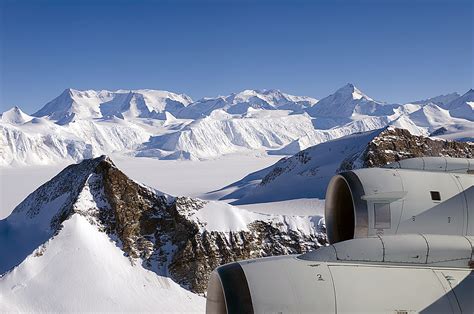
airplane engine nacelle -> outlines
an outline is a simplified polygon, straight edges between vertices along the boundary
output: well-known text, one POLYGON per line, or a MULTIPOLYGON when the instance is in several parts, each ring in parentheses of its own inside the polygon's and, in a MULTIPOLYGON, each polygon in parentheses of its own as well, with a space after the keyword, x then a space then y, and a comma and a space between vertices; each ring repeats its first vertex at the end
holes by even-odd
POLYGON ((461 159, 438 157, 431 158, 413 158, 391 164, 384 168, 369 168, 344 172, 332 178, 327 188, 325 208, 325 219, 328 239, 331 244, 355 238, 367 237, 372 235, 418 233, 427 233, 453 235, 474 235, 474 159, 461 159))
POLYGON ((320 248, 302 255, 282 256, 235 262, 218 267, 211 275, 207 292, 206 313, 212 314, 255 313, 416 313, 473 313, 474 305, 472 294, 474 287, 474 275, 471 268, 474 243, 474 237, 412 234, 406 235, 378 236, 351 240, 320 248))
POLYGON ((428 158, 414 158, 391 164, 384 168, 363 169, 345 172, 332 178, 327 189, 325 213, 327 234, 331 245, 299 256, 281 256, 236 262, 218 267, 211 275, 208 286, 206 308, 206 313, 431 313, 474 313, 472 293, 474 289, 474 159, 428 158))

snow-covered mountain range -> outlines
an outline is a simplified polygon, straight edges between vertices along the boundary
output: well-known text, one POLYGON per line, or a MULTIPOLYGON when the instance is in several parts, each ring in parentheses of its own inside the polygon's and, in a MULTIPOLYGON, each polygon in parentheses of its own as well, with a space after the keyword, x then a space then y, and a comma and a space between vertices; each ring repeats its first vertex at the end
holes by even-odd
POLYGON ((328 96, 320 100, 309 97, 289 95, 277 90, 246 90, 239 93, 194 101, 186 95, 154 90, 84 91, 68 89, 32 115, 25 114, 17 106, 0 115, 0 165, 47 164, 65 160, 76 161, 105 154, 117 154, 164 159, 211 159, 232 153, 273 154, 293 154, 310 146, 353 133, 374 130, 390 125, 407 129, 413 134, 468 141, 474 139, 474 91, 470 90, 461 96, 455 93, 406 104, 392 104, 374 100, 352 84, 347 84, 328 96))

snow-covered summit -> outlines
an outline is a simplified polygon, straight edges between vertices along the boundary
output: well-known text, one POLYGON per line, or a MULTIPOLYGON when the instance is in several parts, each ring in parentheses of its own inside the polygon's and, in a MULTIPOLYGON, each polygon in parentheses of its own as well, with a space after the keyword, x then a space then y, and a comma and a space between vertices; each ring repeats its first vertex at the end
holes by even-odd
POLYGON ((447 106, 451 114, 451 116, 455 117, 469 120, 474 122, 474 89, 471 89, 461 96, 448 103, 447 106))
POLYGON ((22 111, 19 107, 16 106, 0 114, 0 121, 5 123, 16 124, 22 124, 30 121, 34 118, 27 114, 22 111))
POLYGON ((231 94, 227 96, 221 96, 214 98, 204 98, 183 109, 178 113, 178 117, 194 119, 210 115, 212 111, 220 109, 232 114, 237 114, 241 115, 247 113, 249 108, 271 110, 289 110, 297 112, 301 112, 306 108, 310 107, 318 101, 314 98, 303 96, 296 96, 287 94, 275 89, 261 90, 248 89, 240 92, 231 94))
POLYGON ((360 90, 353 84, 351 83, 347 83, 347 84, 340 88, 335 92, 335 94, 342 95, 349 95, 353 98, 351 99, 357 100, 363 98, 367 100, 373 100, 373 99, 369 97, 360 90))
POLYGON ((142 90, 120 90, 114 91, 100 90, 102 91, 89 90, 81 91, 68 88, 59 96, 48 103, 32 115, 38 117, 46 116, 53 120, 61 120, 69 117, 73 115, 78 118, 82 119, 99 118, 110 116, 149 117, 155 117, 165 111, 174 113, 190 104, 192 100, 189 96, 182 94, 177 94, 165 91, 144 89, 142 90))
POLYGON ((306 110, 312 117, 337 118, 349 118, 355 115, 387 115, 393 113, 393 111, 381 110, 379 109, 390 109, 389 106, 374 100, 365 94, 352 84, 349 83, 339 89, 334 93, 320 100, 317 104, 306 110))

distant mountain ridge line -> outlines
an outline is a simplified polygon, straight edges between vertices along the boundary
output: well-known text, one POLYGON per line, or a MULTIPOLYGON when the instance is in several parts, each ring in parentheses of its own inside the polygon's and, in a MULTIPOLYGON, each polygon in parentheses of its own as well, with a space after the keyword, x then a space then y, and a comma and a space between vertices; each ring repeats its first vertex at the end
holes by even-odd
POLYGON ((68 89, 44 106, 32 116, 15 107, 0 115, 0 165, 49 164, 66 159, 76 161, 104 154, 118 153, 132 156, 165 159, 185 159, 196 160, 211 159, 234 153, 262 153, 288 155, 329 140, 356 133, 378 129, 391 125, 409 130, 414 135, 434 136, 450 140, 474 141, 474 94, 472 90, 460 96, 454 93, 407 104, 391 104, 374 100, 352 84, 347 84, 319 101, 310 97, 289 95, 277 90, 245 90, 241 92, 215 98, 204 98, 195 102, 187 95, 155 90, 81 91, 68 89))
MULTIPOLYGON (((290 96, 312 99, 318 102, 318 99, 312 96, 297 96, 286 93, 279 89, 245 89, 239 92, 234 92, 228 95, 209 96, 201 97, 194 101, 191 97, 184 93, 177 93, 165 90, 147 88, 141 89, 119 89, 115 90, 101 89, 87 89, 83 90, 72 88, 67 88, 59 95, 61 95, 67 92, 92 93, 102 94, 115 93, 125 94, 130 93, 137 93, 150 91, 154 91, 167 93, 181 96, 186 98, 189 100, 189 104, 216 99, 221 99, 250 91, 262 94, 274 92, 278 92, 290 96)), ((445 94, 421 100, 417 100, 404 103, 400 102, 395 102, 392 104, 406 104, 410 103, 415 104, 420 104, 432 102, 437 104, 441 100, 446 103, 461 95, 455 91, 451 93, 445 94)), ((353 83, 348 83, 339 89, 349 86, 355 87, 357 91, 358 89, 353 83)), ((41 108, 30 115, 35 116, 40 116, 36 113, 41 112, 41 108)), ((19 108, 22 106, 14 106, 19 108)), ((328 96, 335 94, 333 93, 328 96)))

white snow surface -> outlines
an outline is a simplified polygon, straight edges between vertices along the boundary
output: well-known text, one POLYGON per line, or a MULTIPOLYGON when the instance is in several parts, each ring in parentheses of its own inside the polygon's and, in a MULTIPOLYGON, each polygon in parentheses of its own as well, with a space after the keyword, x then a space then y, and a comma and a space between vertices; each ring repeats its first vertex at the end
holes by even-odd
POLYGON ((228 96, 220 96, 216 98, 205 98, 198 101, 181 110, 178 114, 178 117, 194 119, 210 115, 212 111, 220 109, 231 114, 244 114, 253 109, 276 110, 290 110, 296 112, 301 112, 317 103, 316 99, 304 96, 295 96, 284 93, 278 90, 245 90, 241 92, 232 94, 228 96))
MULTIPOLYGON (((219 190, 222 200, 231 200, 231 204, 238 206, 257 203, 278 202, 311 198, 320 200, 325 198, 326 187, 331 177, 337 173, 341 162, 347 158, 353 157, 357 165, 358 159, 370 141, 378 135, 383 129, 355 134, 322 143, 307 149, 294 156, 283 159, 269 167, 250 174, 236 182, 219 190)), ((315 212, 319 206, 314 206, 315 212)))
POLYGON ((355 114, 372 115, 391 115, 392 107, 381 102, 375 101, 366 95, 353 85, 349 83, 327 97, 320 100, 317 105, 307 110, 310 115, 315 117, 338 118, 349 118, 355 114))
POLYGON ((30 116, 22 111, 19 107, 16 106, 6 111, 1 114, 0 115, 0 121, 4 123, 15 124, 23 124, 32 120, 33 118, 34 117, 30 116))
POLYGON ((447 106, 452 116, 455 117, 469 120, 474 122, 474 90, 472 89, 463 95, 447 104, 447 106))
POLYGON ((114 91, 100 90, 102 91, 89 90, 81 91, 73 89, 66 89, 62 94, 47 104, 33 115, 37 117, 47 116, 51 119, 57 121, 62 121, 72 117, 81 119, 86 118, 100 118, 109 116, 148 117, 157 116, 165 111, 175 112, 190 104, 192 100, 189 96, 182 94, 177 94, 165 91, 144 89, 140 90, 120 90, 114 91))
POLYGON ((317 215, 314 212, 312 215, 302 216, 293 214, 291 215, 284 215, 266 214, 254 212, 243 209, 218 201, 211 201, 203 205, 205 206, 190 217, 201 225, 203 230, 227 232, 233 232, 243 230, 248 232, 248 224, 254 221, 258 221, 272 222, 285 232, 289 230, 297 230, 306 235, 316 234, 319 230, 318 225, 322 215, 317 215))
POLYGON ((444 109, 446 109, 446 105, 452 101, 460 97, 460 95, 456 92, 452 93, 446 94, 445 95, 441 95, 423 100, 418 100, 411 103, 416 104, 426 105, 431 103, 432 104, 438 105, 440 107, 444 109))
POLYGON ((75 215, 67 220, 59 234, 34 251, 17 267, 0 277, 0 312, 158 312, 204 312, 205 299, 182 288, 172 280, 145 269, 138 263, 134 265, 105 233, 100 232, 83 217, 79 215, 75 215))
POLYGON ((155 90, 81 91, 68 89, 31 116, 24 113, 17 107, 3 113, 0 119, 0 167, 77 161, 106 154, 116 154, 163 159, 183 159, 198 160, 219 158, 225 155, 246 153, 261 154, 293 154, 302 149, 349 134, 377 129, 391 124, 408 129, 415 134, 427 135, 443 127, 443 132, 437 132, 438 138, 471 140, 473 136, 468 134, 474 129, 474 94, 472 90, 461 96, 455 94, 445 95, 407 104, 389 104, 373 100, 352 84, 347 84, 329 96, 318 101, 310 97, 289 95, 277 90, 246 90, 226 96, 203 99, 193 102, 187 95, 155 90))

